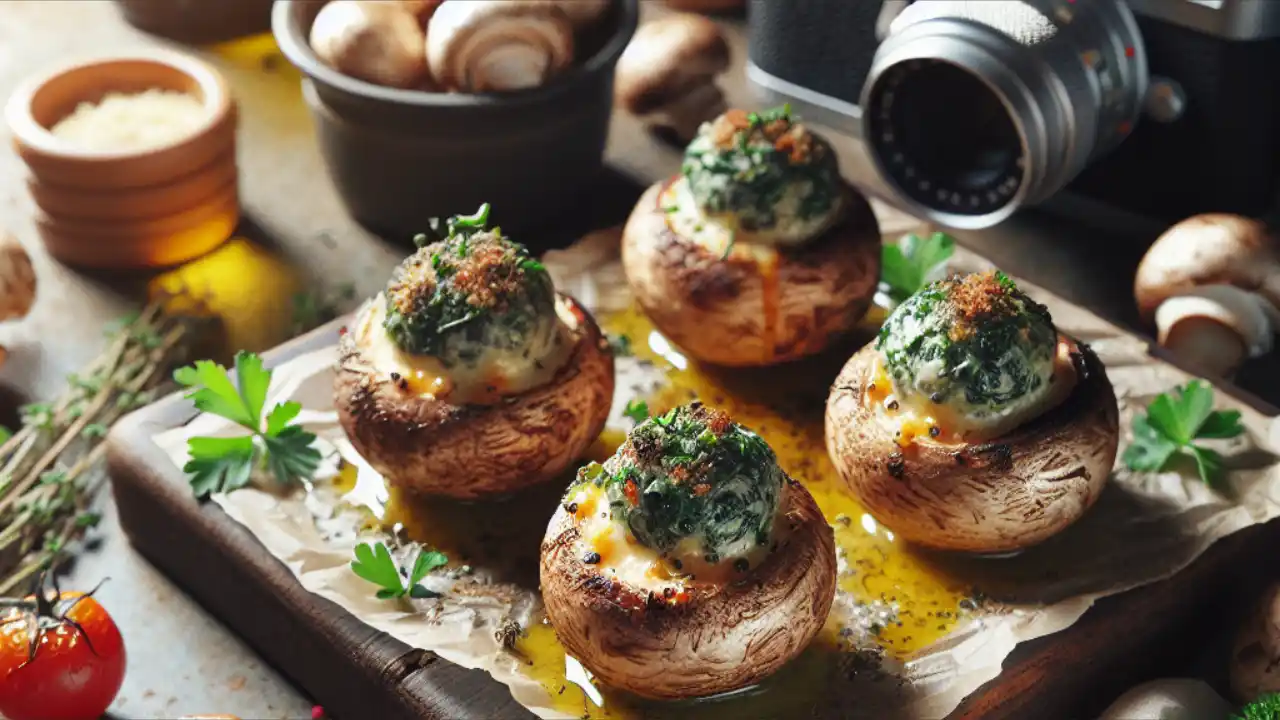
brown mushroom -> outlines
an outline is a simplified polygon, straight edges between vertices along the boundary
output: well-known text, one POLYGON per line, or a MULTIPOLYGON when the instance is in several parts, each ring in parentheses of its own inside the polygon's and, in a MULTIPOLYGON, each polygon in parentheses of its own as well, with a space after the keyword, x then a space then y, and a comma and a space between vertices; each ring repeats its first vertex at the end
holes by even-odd
POLYGON ((1268 587, 1258 604, 1238 631, 1230 664, 1230 686, 1235 697, 1242 702, 1249 702, 1262 694, 1280 692, 1280 582, 1268 587))
POLYGON ((310 45, 320 60, 342 74, 379 85, 400 88, 420 87, 427 75, 423 30, 407 7, 401 3, 363 0, 334 0, 324 5, 316 17, 310 32, 310 45))
POLYGON ((1156 323, 1160 345, 1206 374, 1224 376, 1232 374, 1245 360, 1267 353, 1274 344, 1274 335, 1280 327, 1280 243, 1262 222, 1234 215, 1212 214, 1195 216, 1172 226, 1150 247, 1139 266, 1133 287, 1138 308, 1145 321, 1156 323))
POLYGON ((1079 519, 1100 495, 1115 461, 1119 436, 1117 402, 1102 364, 1090 348, 1056 332, 1046 314, 1039 316, 1038 307, 988 273, 956 280, 912 297, 889 316, 880 340, 854 354, 833 384, 826 407, 826 444, 832 462, 854 496, 873 517, 907 542, 934 549, 989 554, 1012 553, 1043 541, 1079 519), (997 364, 958 345, 966 342, 993 352, 989 342, 1007 342, 997 364), (1008 327, 1019 317, 1027 318, 1014 335, 984 336, 984 328, 1008 327), (933 352, 947 346, 946 356, 933 352))
POLYGON ((675 10, 683 12, 714 14, 741 11, 745 6, 745 0, 665 0, 667 6, 675 10))
POLYGON ((11 236, 4 236, 0 241, 0 321, 5 321, 21 319, 27 315, 35 301, 37 281, 31 259, 21 244, 11 236))
POLYGON ((726 109, 725 99, 715 80, 730 67, 730 49, 719 26, 712 21, 695 14, 677 14, 646 23, 639 28, 618 61, 615 83, 615 103, 631 113, 644 118, 656 127, 667 128, 683 141, 691 140, 701 125, 713 119, 726 109))
POLYGON ((359 454, 392 485, 414 492, 467 499, 509 493, 556 477, 572 465, 600 435, 611 406, 614 381, 612 353, 588 311, 568 296, 556 295, 548 273, 521 248, 494 230, 454 235, 425 247, 403 262, 386 291, 367 304, 340 341, 340 365, 335 382, 335 405, 343 428, 359 454))
POLYGON ((695 404, 665 414, 666 426, 651 420, 637 427, 616 454, 602 465, 585 466, 550 523, 541 548, 541 587, 547 615, 566 650, 603 683, 647 698, 683 699, 724 693, 755 684, 800 654, 825 624, 835 592, 836 563, 833 533, 807 489, 783 473, 764 441, 718 412, 695 404), (667 452, 684 452, 697 437, 700 462, 689 466, 688 476, 672 480, 658 467, 667 452), (645 497, 656 494, 679 504, 641 503, 637 484, 646 483, 645 497), (731 527, 737 536, 716 535, 731 527))
POLYGON ((427 29, 426 49, 429 64, 437 82, 448 89, 464 92, 512 91, 540 87, 568 67, 574 59, 574 38, 572 21, 559 4, 524 0, 446 0, 433 15, 427 29))
POLYGON ((415 18, 421 28, 425 29, 431 17, 444 0, 399 0, 415 18))
POLYGON ((880 238, 875 217, 866 200, 841 180, 829 147, 788 118, 780 117, 766 129, 755 126, 721 134, 723 123, 749 122, 731 111, 707 127, 688 152, 699 157, 710 153, 765 152, 792 142, 810 149, 805 158, 786 157, 773 166, 777 181, 785 186, 794 183, 776 208, 745 207, 716 214, 703 208, 724 201, 719 196, 700 198, 694 188, 723 187, 700 160, 689 162, 681 175, 655 185, 643 195, 623 230, 622 261, 633 296, 658 329, 688 355, 709 363, 728 366, 764 366, 815 354, 857 326, 870 304, 879 278, 880 238), (786 203, 805 204, 799 197, 806 192, 816 208, 809 216, 788 215, 786 203), (744 142, 742 132, 763 134, 744 142))

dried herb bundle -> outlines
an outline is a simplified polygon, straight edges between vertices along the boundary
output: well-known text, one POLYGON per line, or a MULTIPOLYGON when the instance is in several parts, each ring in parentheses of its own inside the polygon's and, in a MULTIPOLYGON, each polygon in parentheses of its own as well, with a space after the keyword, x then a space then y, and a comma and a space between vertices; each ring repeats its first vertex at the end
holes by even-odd
POLYGON ((100 463, 106 449, 103 441, 111 424, 123 415, 151 401, 159 385, 169 382, 172 369, 188 360, 188 351, 209 321, 202 312, 180 313, 167 309, 174 298, 158 298, 139 313, 115 323, 103 353, 79 373, 68 376, 68 387, 56 401, 23 406, 21 428, 0 445, 0 595, 12 595, 40 572, 64 560, 68 545, 100 520, 89 505, 104 476, 100 463))

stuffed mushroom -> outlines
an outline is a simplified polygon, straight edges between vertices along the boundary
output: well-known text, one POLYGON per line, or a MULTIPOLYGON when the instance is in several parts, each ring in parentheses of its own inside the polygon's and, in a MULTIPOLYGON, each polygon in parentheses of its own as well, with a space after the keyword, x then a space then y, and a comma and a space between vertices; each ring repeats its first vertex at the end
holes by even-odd
POLYGON ((475 215, 437 224, 432 237, 420 236, 420 249, 400 264, 385 291, 366 304, 340 342, 340 365, 335 384, 335 402, 343 428, 360 455, 393 485, 411 491, 466 499, 511 492, 554 477, 569 468, 601 433, 610 408, 614 384, 614 362, 605 339, 587 311, 571 297, 557 294, 547 270, 520 245, 487 226, 488 205, 475 215))
POLYGON ((906 541, 933 548, 989 554, 1012 552, 1039 543, 1079 519, 1098 497, 1114 464, 1118 443, 1118 413, 1115 395, 1099 359, 1090 348, 1058 332, 1047 309, 1024 294, 1002 273, 991 271, 932 283, 897 307, 888 317, 876 341, 855 354, 843 368, 829 395, 826 412, 826 440, 830 458, 854 495, 876 519, 906 541))
POLYGON ((648 189, 625 225, 622 252, 624 267, 634 297, 656 326, 688 354, 707 363, 729 366, 764 366, 817 353, 856 325, 869 306, 879 278, 880 246, 877 222, 867 201, 841 179, 835 153, 827 142, 793 118, 787 108, 756 114, 733 109, 704 125, 686 151, 681 173, 648 189))
POLYGON ((605 684, 648 698, 675 699, 708 696, 751 686, 802 652, 825 623, 835 594, 836 568, 833 534, 808 490, 784 473, 768 443, 721 412, 695 403, 641 423, 611 459, 583 467, 551 521, 541 548, 541 587, 547 614, 565 648, 605 684))

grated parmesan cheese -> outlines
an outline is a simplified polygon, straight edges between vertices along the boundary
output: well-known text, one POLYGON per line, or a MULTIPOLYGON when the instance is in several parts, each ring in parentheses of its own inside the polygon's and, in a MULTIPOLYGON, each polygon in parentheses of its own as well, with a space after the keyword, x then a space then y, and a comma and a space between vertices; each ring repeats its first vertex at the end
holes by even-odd
POLYGON ((207 112, 199 98, 187 93, 152 88, 137 94, 110 93, 97 103, 81 102, 74 111, 51 128, 51 133, 60 140, 86 150, 99 151, 140 151, 168 145, 189 135, 207 120, 207 112))

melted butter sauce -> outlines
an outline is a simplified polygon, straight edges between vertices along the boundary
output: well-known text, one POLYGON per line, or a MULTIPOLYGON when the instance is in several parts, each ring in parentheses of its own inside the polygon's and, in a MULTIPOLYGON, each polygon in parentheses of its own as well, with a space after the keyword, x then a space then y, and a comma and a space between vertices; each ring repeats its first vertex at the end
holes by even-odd
MULTIPOLYGON (((801 656, 758 685, 729 695, 678 702, 649 701, 591 683, 565 651, 544 619, 530 624, 516 643, 516 651, 528 661, 523 671, 547 690, 552 707, 573 718, 680 718, 719 719, 865 716, 865 697, 853 682, 876 671, 867 665, 868 649, 900 662, 947 635, 959 622, 961 602, 970 595, 968 584, 951 577, 897 541, 849 496, 826 455, 823 422, 826 393, 841 365, 869 335, 817 358, 786 368, 737 371, 704 368, 672 348, 637 309, 602 318, 606 331, 629 338, 636 357, 664 371, 666 384, 646 398, 652 415, 697 399, 727 411, 737 421, 759 433, 774 449, 784 470, 807 486, 832 526, 841 561, 836 607, 896 608, 896 615, 859 629, 848 612, 833 611, 824 630, 801 656)), ((448 553, 454 564, 483 563, 501 580, 537 588, 540 543, 548 521, 573 477, 566 477, 507 499, 484 504, 414 497, 392 490, 379 523, 448 553)), ((618 431, 605 431, 584 460, 604 461, 625 438, 618 431)))

